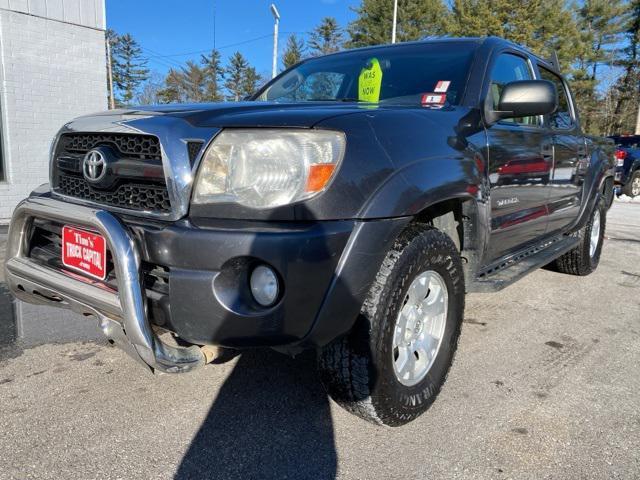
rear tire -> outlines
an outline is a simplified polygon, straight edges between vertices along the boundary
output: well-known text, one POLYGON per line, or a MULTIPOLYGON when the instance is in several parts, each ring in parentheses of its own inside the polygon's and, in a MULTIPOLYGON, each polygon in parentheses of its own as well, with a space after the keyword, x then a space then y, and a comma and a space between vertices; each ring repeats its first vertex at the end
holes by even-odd
POLYGON ((640 170, 636 170, 631 176, 628 182, 624 185, 623 190, 624 194, 630 197, 640 196, 640 170))
POLYGON ((399 426, 410 422, 426 411, 435 399, 445 381, 456 351, 464 310, 464 280, 461 259, 453 241, 445 234, 427 225, 415 224, 404 231, 386 257, 369 292, 355 326, 349 334, 332 342, 321 351, 319 359, 320 377, 329 395, 342 407, 364 419, 380 425, 399 426))
POLYGON ((577 247, 558 258, 555 262, 555 266, 559 272, 579 276, 584 276, 594 272, 599 263, 603 242, 606 223, 606 203, 603 198, 599 196, 588 223, 583 227, 572 235, 579 238, 580 242, 577 247))

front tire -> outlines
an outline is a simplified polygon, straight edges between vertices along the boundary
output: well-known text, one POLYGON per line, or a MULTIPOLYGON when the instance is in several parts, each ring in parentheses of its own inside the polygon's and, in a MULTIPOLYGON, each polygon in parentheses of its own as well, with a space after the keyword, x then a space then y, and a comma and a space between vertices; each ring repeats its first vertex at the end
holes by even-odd
POLYGON ((320 377, 330 396, 345 409, 373 423, 391 426, 399 426, 408 423, 426 411, 434 401, 446 378, 456 350, 464 311, 464 280, 460 256, 453 241, 445 234, 427 225, 415 224, 405 230, 385 259, 369 292, 357 322, 350 334, 334 341, 323 349, 319 359, 320 377))
POLYGON ((579 276, 585 276, 595 271, 599 263, 603 242, 606 223, 606 203, 603 198, 599 196, 588 223, 578 231, 572 234, 580 239, 579 245, 577 247, 558 258, 555 262, 555 266, 559 272, 579 276))

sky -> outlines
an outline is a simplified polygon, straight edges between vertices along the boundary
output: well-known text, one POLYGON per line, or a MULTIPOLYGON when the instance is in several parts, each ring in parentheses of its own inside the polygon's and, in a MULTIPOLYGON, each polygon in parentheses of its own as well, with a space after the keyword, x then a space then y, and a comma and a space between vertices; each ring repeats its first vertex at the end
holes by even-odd
MULTIPOLYGON (((240 51, 261 74, 270 77, 273 45, 273 17, 269 8, 272 1, 263 0, 106 0, 107 26, 120 34, 129 33, 138 41, 142 48, 150 69, 163 73, 172 67, 179 67, 187 60, 200 58, 199 52, 210 51, 214 46, 214 11, 215 15, 215 47, 221 51, 224 61, 236 51, 240 51)), ((343 27, 356 16, 349 7, 359 5, 359 0, 274 0, 280 13, 279 58, 279 69, 286 40, 290 32, 304 34, 312 30, 324 16, 334 16, 343 27)))

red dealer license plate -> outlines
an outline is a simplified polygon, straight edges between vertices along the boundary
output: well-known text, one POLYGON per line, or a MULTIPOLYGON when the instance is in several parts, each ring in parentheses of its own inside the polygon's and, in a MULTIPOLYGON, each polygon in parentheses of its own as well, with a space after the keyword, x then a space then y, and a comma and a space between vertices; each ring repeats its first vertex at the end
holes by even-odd
POLYGON ((62 230, 62 261, 65 266, 97 279, 104 280, 106 276, 106 242, 103 236, 68 226, 64 226, 62 230))

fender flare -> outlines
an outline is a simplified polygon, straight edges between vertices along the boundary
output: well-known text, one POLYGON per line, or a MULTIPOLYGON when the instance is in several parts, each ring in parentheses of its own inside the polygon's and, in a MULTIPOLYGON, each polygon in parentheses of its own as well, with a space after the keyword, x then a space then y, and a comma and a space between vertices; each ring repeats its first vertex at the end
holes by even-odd
POLYGON ((428 207, 444 201, 455 199, 470 200, 475 200, 479 197, 488 193, 478 161, 468 157, 453 158, 447 157, 431 157, 408 164, 389 177, 367 200, 360 212, 359 217, 367 219, 380 218, 393 218, 405 216, 415 216, 428 207))
POLYGON ((608 178, 613 178, 613 174, 610 166, 608 160, 601 155, 601 150, 596 150, 591 157, 591 161, 588 173, 584 180, 583 193, 586 193, 581 205, 578 217, 574 223, 569 227, 569 231, 580 230, 588 221, 596 202, 600 197, 599 195, 602 191, 608 178))

